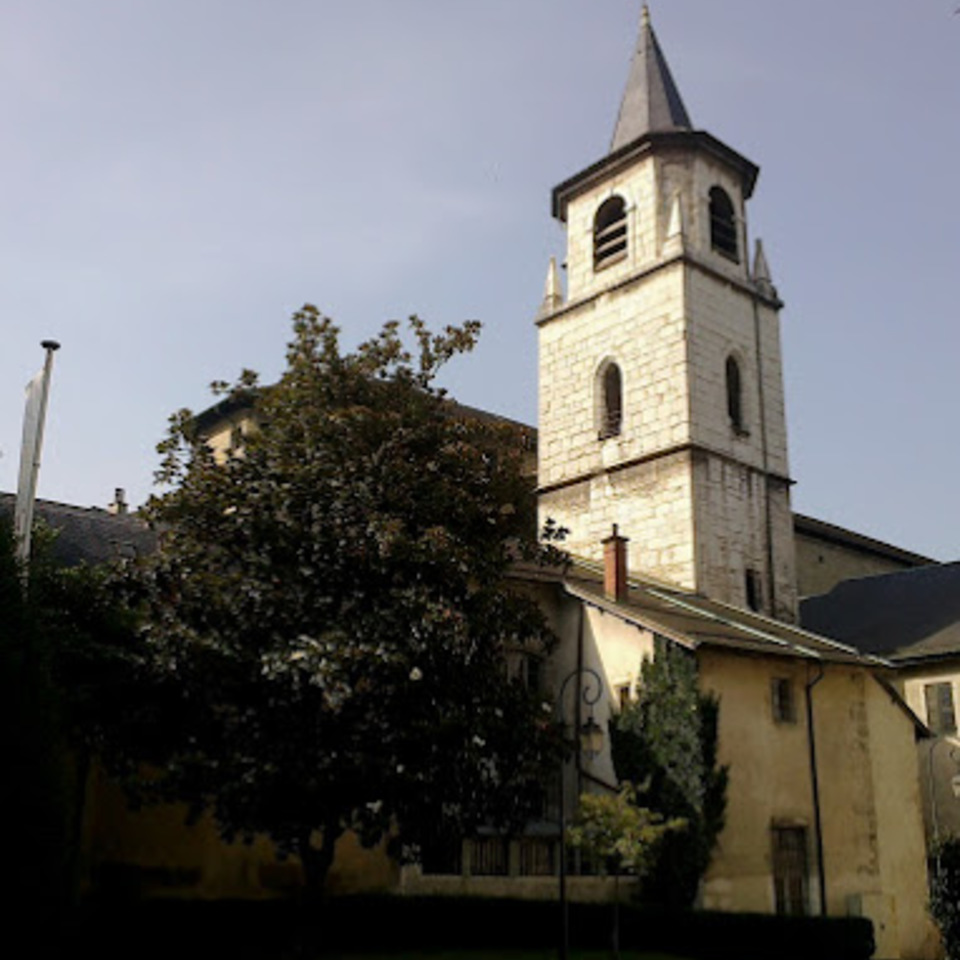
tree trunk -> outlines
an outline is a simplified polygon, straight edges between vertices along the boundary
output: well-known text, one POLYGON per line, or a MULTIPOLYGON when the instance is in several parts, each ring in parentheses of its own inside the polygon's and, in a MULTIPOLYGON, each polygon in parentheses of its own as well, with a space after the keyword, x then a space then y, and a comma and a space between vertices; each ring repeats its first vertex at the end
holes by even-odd
POLYGON ((311 844, 312 831, 307 831, 301 836, 298 846, 298 851, 304 871, 303 899, 307 902, 317 903, 322 901, 327 877, 334 860, 336 842, 344 832, 338 824, 329 824, 322 830, 322 841, 319 849, 311 844))
POLYGON ((322 944, 323 906, 326 880, 334 860, 336 840, 344 833, 338 824, 330 824, 323 830, 320 848, 311 845, 311 829, 301 835, 298 845, 298 851, 303 869, 305 882, 301 894, 301 934, 298 954, 306 960, 319 956, 322 944))

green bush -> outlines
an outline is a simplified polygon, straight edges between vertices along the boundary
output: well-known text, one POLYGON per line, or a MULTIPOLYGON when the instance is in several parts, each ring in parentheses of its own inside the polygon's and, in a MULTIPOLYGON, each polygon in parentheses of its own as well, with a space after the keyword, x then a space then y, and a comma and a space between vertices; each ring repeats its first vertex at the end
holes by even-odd
POLYGON ((931 852, 932 862, 929 910, 940 931, 946 953, 949 960, 960 960, 960 838, 948 837, 936 844, 931 852))

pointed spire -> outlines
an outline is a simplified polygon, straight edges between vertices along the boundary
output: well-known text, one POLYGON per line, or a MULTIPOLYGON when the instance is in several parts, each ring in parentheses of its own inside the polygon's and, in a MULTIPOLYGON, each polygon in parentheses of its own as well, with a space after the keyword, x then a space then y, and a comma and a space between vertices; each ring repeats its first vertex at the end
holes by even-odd
POLYGON ((611 145, 610 153, 650 132, 691 128, 691 122, 651 25, 649 8, 644 3, 639 36, 611 145))
POLYGON ((563 304, 563 294, 559 272, 555 256, 551 257, 549 264, 545 283, 543 300, 539 312, 540 317, 551 314, 563 304))
POLYGON ((762 242, 758 237, 755 246, 755 251, 752 275, 755 284, 760 292, 766 296, 776 299, 778 295, 776 288, 772 281, 772 277, 762 242))

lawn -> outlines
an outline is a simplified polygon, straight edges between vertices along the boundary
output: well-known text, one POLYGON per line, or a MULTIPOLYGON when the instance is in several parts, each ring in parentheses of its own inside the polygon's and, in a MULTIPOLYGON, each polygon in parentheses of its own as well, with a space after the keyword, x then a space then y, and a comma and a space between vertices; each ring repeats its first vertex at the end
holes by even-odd
MULTIPOLYGON (((393 953, 343 953, 323 954, 324 960, 412 960, 483 960, 555 960, 558 951, 553 950, 512 950, 408 951, 393 953)), ((568 960, 611 960, 612 954, 610 950, 570 950, 568 960)), ((643 953, 624 949, 620 954, 621 960, 684 960, 674 955, 643 953)))

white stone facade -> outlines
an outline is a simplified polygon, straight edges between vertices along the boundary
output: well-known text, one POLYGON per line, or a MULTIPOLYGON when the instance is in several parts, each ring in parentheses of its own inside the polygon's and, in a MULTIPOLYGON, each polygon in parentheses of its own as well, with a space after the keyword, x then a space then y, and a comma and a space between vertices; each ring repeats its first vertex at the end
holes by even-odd
POLYGON ((756 571, 762 610, 788 620, 796 616, 796 595, 777 300, 753 282, 748 267, 743 175, 728 161, 693 140, 648 149, 572 186, 561 210, 568 226, 567 299, 539 317, 539 472, 542 514, 569 528, 567 547, 575 555, 597 559, 613 522, 628 539, 631 570, 695 589, 741 607, 747 604, 746 570, 756 571), (598 269, 594 268, 594 217, 601 204, 613 195, 624 199, 627 228, 626 252, 598 269), (719 185, 734 203, 738 261, 711 248, 710 189, 719 185), (619 434, 603 440, 603 370, 612 361, 622 375, 622 420, 619 434), (726 363, 733 356, 741 376, 742 422, 735 429, 728 412, 726 363))

